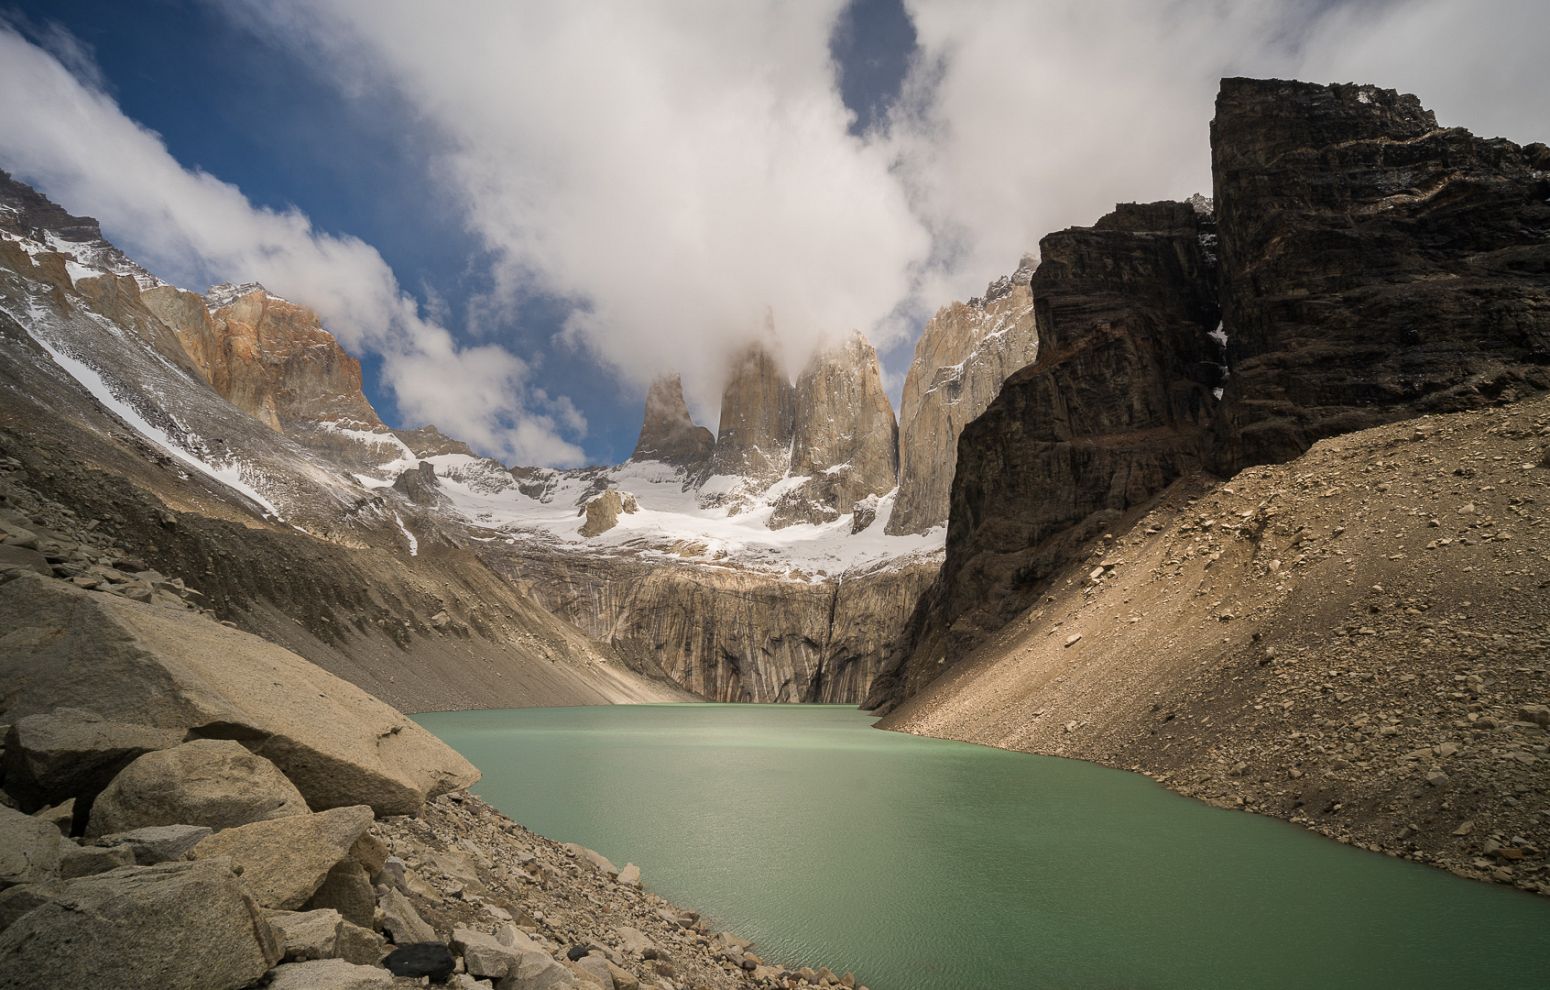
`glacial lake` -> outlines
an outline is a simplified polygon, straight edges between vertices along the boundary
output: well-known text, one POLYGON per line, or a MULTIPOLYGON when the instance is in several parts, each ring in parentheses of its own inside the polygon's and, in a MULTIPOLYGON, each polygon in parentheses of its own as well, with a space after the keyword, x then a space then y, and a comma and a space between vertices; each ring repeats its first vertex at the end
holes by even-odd
POLYGON ((648 888, 747 938, 767 961, 851 969, 874 990, 1023 990, 1027 988, 1550 988, 1550 901, 1340 845, 1281 821, 1216 809, 1173 794, 1143 777, 1086 764, 871 730, 872 718, 850 707, 692 704, 432 713, 415 717, 484 771, 476 793, 541 835, 598 849, 620 866, 635 861, 648 888))

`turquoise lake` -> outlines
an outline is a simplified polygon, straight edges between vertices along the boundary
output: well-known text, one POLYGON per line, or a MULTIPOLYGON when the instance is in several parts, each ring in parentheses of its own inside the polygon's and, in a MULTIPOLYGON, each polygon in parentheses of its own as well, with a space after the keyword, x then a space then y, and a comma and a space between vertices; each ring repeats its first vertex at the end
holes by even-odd
POLYGON ((871 717, 849 707, 704 704, 428 713, 415 718, 484 771, 476 793, 534 831, 640 865, 647 887, 754 941, 768 961, 850 969, 874 990, 998 990, 1002 988, 1550 988, 1550 900, 1458 878, 1438 870, 1351 849, 1280 821, 1212 808, 1174 794, 1145 778, 1086 764, 873 730, 871 717))

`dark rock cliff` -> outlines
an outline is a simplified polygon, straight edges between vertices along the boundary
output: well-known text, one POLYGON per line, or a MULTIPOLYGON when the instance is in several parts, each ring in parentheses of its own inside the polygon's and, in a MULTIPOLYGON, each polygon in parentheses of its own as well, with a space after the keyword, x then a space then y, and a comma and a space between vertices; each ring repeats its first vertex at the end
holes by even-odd
POLYGON ((709 430, 694 423, 686 406, 679 375, 668 375, 656 379, 649 388, 645 404, 641 430, 631 460, 655 460, 686 467, 703 464, 711 455, 716 440, 709 430))
POLYGON ((960 437, 944 571, 913 617, 909 643, 879 674, 867 703, 887 709, 928 682, 968 648, 1027 607, 1056 568, 1181 476, 1204 468, 1228 475, 1246 466, 1295 458, 1320 438, 1418 415, 1499 403, 1550 387, 1550 147, 1476 138, 1464 129, 1442 129, 1414 97, 1368 86, 1229 79, 1223 81, 1212 129, 1216 221, 1195 217, 1185 203, 1123 207, 1093 226, 1047 236, 1033 284, 1040 349, 1036 363, 1008 380, 997 399, 960 437), (1218 295, 1228 374, 1220 404, 1211 400, 1221 351, 1208 332, 1216 327, 1218 295))

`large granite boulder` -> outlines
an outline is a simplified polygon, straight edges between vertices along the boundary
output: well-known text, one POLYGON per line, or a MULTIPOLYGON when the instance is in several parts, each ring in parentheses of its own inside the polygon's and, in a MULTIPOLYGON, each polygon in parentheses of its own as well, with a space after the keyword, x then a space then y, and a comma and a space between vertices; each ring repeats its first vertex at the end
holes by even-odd
MULTIPOLYGON (((24 810, 31 811, 73 799, 85 810, 96 796, 124 767, 144 753, 176 744, 182 733, 172 729, 107 720, 98 714, 69 706, 19 717, 6 734, 0 766, 4 771, 4 787, 24 810)), ((61 702, 97 699, 87 690, 72 698, 57 695, 61 702)), ((0 670, 5 669, 5 660, 0 658, 0 670)))
POLYGON ((630 460, 639 461, 654 460, 688 468, 700 465, 708 460, 714 448, 715 437, 708 429, 694 423, 685 403, 679 375, 667 375, 654 380, 647 393, 641 430, 630 460))
POLYGON ((55 824, 0 805, 0 891, 19 884, 34 883, 53 878, 59 870, 62 846, 67 845, 55 824))
POLYGON ((363 805, 257 822, 218 832, 202 840, 190 851, 192 859, 228 858, 240 871, 244 882, 262 907, 286 910, 298 910, 314 896, 328 875, 345 857, 373 820, 371 809, 363 805))
POLYGON ((899 490, 886 530, 891 534, 919 533, 946 524, 960 432, 988 407, 1010 375, 1035 361, 1038 345, 1030 283, 1035 262, 1025 257, 1016 271, 991 283, 983 296, 943 307, 929 320, 917 342, 901 395, 899 422, 899 490))
POLYGON ((267 819, 308 813, 307 804, 298 790, 270 761, 251 753, 238 742, 206 738, 139 757, 115 777, 94 802, 86 835, 94 837, 152 826, 203 825, 217 830, 267 819))
POLYGON ((1366 85, 1323 85, 1277 80, 1224 79, 1218 96, 1211 137, 1230 378, 1227 384, 1218 461, 1223 470, 1295 457, 1323 437, 1423 414, 1471 408, 1550 388, 1550 148, 1476 137, 1462 128, 1443 128, 1414 96, 1366 85))
POLYGON ((280 957, 281 945, 227 861, 215 861, 118 868, 99 875, 24 888, 27 908, 0 933, 0 987, 34 990, 79 990, 86 987, 111 987, 115 990, 236 990, 260 978, 280 957))
POLYGON ((25 575, 0 586, 0 682, 8 685, 8 716, 21 718, 89 697, 96 711, 107 719, 173 731, 177 737, 234 739, 280 768, 315 810, 366 803, 382 815, 416 813, 427 797, 470 785, 479 775, 468 762, 400 713, 281 647, 199 616, 85 592, 56 581, 25 575))

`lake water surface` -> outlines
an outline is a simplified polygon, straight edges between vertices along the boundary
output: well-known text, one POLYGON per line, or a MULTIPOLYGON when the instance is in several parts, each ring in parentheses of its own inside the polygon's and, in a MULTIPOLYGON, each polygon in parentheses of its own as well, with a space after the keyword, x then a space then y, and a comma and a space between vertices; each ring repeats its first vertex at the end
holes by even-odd
POLYGON ((431 713, 415 717, 484 771, 476 792, 521 823, 556 840, 575 841, 641 867, 647 887, 754 941, 768 961, 851 969, 875 990, 1074 988, 1550 988, 1550 901, 1346 847, 1276 820, 1206 807, 1140 777, 1087 764, 871 730, 872 718, 848 707, 705 704, 431 713))

